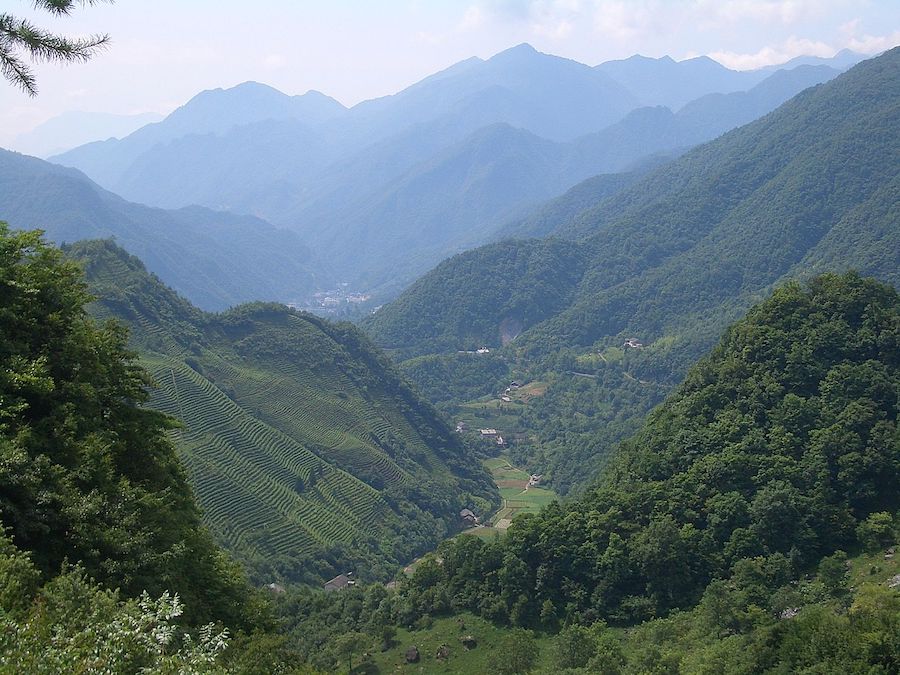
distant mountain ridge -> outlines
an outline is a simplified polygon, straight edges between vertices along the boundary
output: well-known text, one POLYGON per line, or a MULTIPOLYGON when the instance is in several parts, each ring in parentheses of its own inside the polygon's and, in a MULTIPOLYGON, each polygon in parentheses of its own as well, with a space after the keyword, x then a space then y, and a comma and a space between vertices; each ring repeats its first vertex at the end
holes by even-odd
POLYGON ((128 202, 96 185, 80 172, 16 153, 0 150, 0 218, 19 229, 42 228, 54 242, 70 242, 86 238, 115 237, 120 245, 145 259, 150 269, 206 310, 221 310, 238 303, 260 298, 291 300, 312 292, 323 283, 318 264, 296 234, 276 227, 258 218, 219 212, 196 206, 167 211, 128 202))
POLYGON ((595 174, 628 171, 647 156, 673 155, 763 114, 806 87, 833 77, 839 70, 807 67, 773 73, 732 71, 705 57, 679 62, 639 57, 593 67, 539 52, 525 43, 486 59, 468 59, 396 93, 346 108, 316 92, 292 98, 256 82, 200 94, 159 124, 148 126, 125 139, 82 147, 54 159, 85 171, 106 187, 131 200, 173 209, 190 204, 254 215, 298 232, 320 257, 331 260, 340 279, 388 298, 444 257, 492 239, 500 226, 595 174))
POLYGON ((156 113, 145 113, 130 115, 119 115, 108 113, 70 111, 52 118, 29 131, 18 135, 13 142, 14 150, 42 158, 52 155, 57 155, 84 144, 114 137, 121 138, 148 124, 160 121, 164 116, 156 113))
POLYGON ((166 144, 188 135, 222 134, 235 127, 270 120, 293 120, 315 125, 345 112, 345 108, 335 100, 318 92, 311 91, 301 96, 289 96, 267 85, 254 82, 246 82, 226 90, 220 89, 202 91, 160 122, 145 126, 124 138, 100 141, 76 148, 50 160, 80 169, 97 182, 118 193, 116 185, 122 173, 145 152, 160 144, 166 144))

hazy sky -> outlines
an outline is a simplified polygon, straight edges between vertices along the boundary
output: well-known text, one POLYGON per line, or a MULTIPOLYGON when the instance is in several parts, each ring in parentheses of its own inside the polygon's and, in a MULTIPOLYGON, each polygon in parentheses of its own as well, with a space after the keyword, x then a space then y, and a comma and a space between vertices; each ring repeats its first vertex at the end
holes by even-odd
POLYGON ((306 0, 130 0, 80 9, 71 17, 56 20, 33 10, 28 0, 2 0, 0 10, 30 17, 42 25, 70 34, 109 33, 113 41, 109 50, 86 64, 38 66, 40 96, 32 100, 16 89, 0 84, 0 146, 8 146, 13 137, 62 112, 74 110, 132 113, 153 111, 166 114, 204 88, 227 87, 250 79, 268 83, 289 94, 318 89, 349 105, 368 98, 393 93, 431 73, 473 55, 485 57, 525 41, 540 50, 591 64, 639 53, 650 56, 670 55, 678 59, 705 53, 731 67, 743 69, 781 62, 800 54, 830 56, 843 47, 873 54, 900 43, 900 0, 324 0, 315 2, 306 0))

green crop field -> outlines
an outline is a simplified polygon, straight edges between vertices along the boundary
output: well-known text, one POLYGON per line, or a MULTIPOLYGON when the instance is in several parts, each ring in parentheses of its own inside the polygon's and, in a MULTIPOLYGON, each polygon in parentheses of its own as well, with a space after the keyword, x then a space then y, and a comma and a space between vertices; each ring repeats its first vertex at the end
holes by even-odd
POLYGON ((505 525, 518 515, 526 513, 537 513, 541 509, 559 498, 554 490, 536 486, 526 487, 531 474, 521 468, 512 465, 508 456, 500 455, 483 461, 484 466, 490 473, 500 493, 502 502, 500 507, 483 526, 465 530, 462 534, 488 539, 505 533, 505 525))

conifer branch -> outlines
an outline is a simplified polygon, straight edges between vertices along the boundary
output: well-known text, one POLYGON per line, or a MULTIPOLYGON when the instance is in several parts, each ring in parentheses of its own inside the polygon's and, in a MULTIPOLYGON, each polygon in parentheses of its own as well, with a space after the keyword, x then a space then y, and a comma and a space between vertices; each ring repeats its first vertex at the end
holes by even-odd
MULTIPOLYGON (((25 19, 18 18, 8 13, 0 13, 0 73, 6 80, 22 89, 31 97, 37 94, 36 80, 31 66, 25 59, 35 62, 85 62, 109 44, 109 35, 97 34, 79 38, 70 38, 42 29, 25 19)), ((34 7, 58 16, 69 15, 76 5, 93 5, 114 0, 35 0, 34 7)))

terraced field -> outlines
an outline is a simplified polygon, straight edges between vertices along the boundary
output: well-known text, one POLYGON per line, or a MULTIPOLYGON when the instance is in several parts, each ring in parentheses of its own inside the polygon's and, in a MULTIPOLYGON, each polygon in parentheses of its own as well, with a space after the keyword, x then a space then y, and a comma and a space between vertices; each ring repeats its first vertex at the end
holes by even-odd
POLYGON ((487 473, 431 407, 419 399, 363 335, 350 326, 335 326, 277 305, 252 304, 218 315, 204 315, 148 274, 139 261, 107 242, 90 242, 72 247, 85 261, 97 316, 119 318, 129 325, 132 342, 155 381, 149 405, 182 421, 172 434, 208 524, 216 537, 253 569, 265 569, 264 574, 313 581, 353 567, 362 578, 389 578, 398 567, 428 550, 459 527, 458 510, 473 506, 486 513, 500 501, 487 473))
POLYGON ((249 546, 257 553, 295 554, 306 553, 341 542, 348 543, 389 515, 387 505, 373 488, 321 460, 317 455, 279 431, 254 418, 188 366, 171 359, 148 357, 146 362, 159 386, 153 393, 150 405, 182 420, 185 428, 176 432, 183 458, 208 523, 231 546, 249 546))

